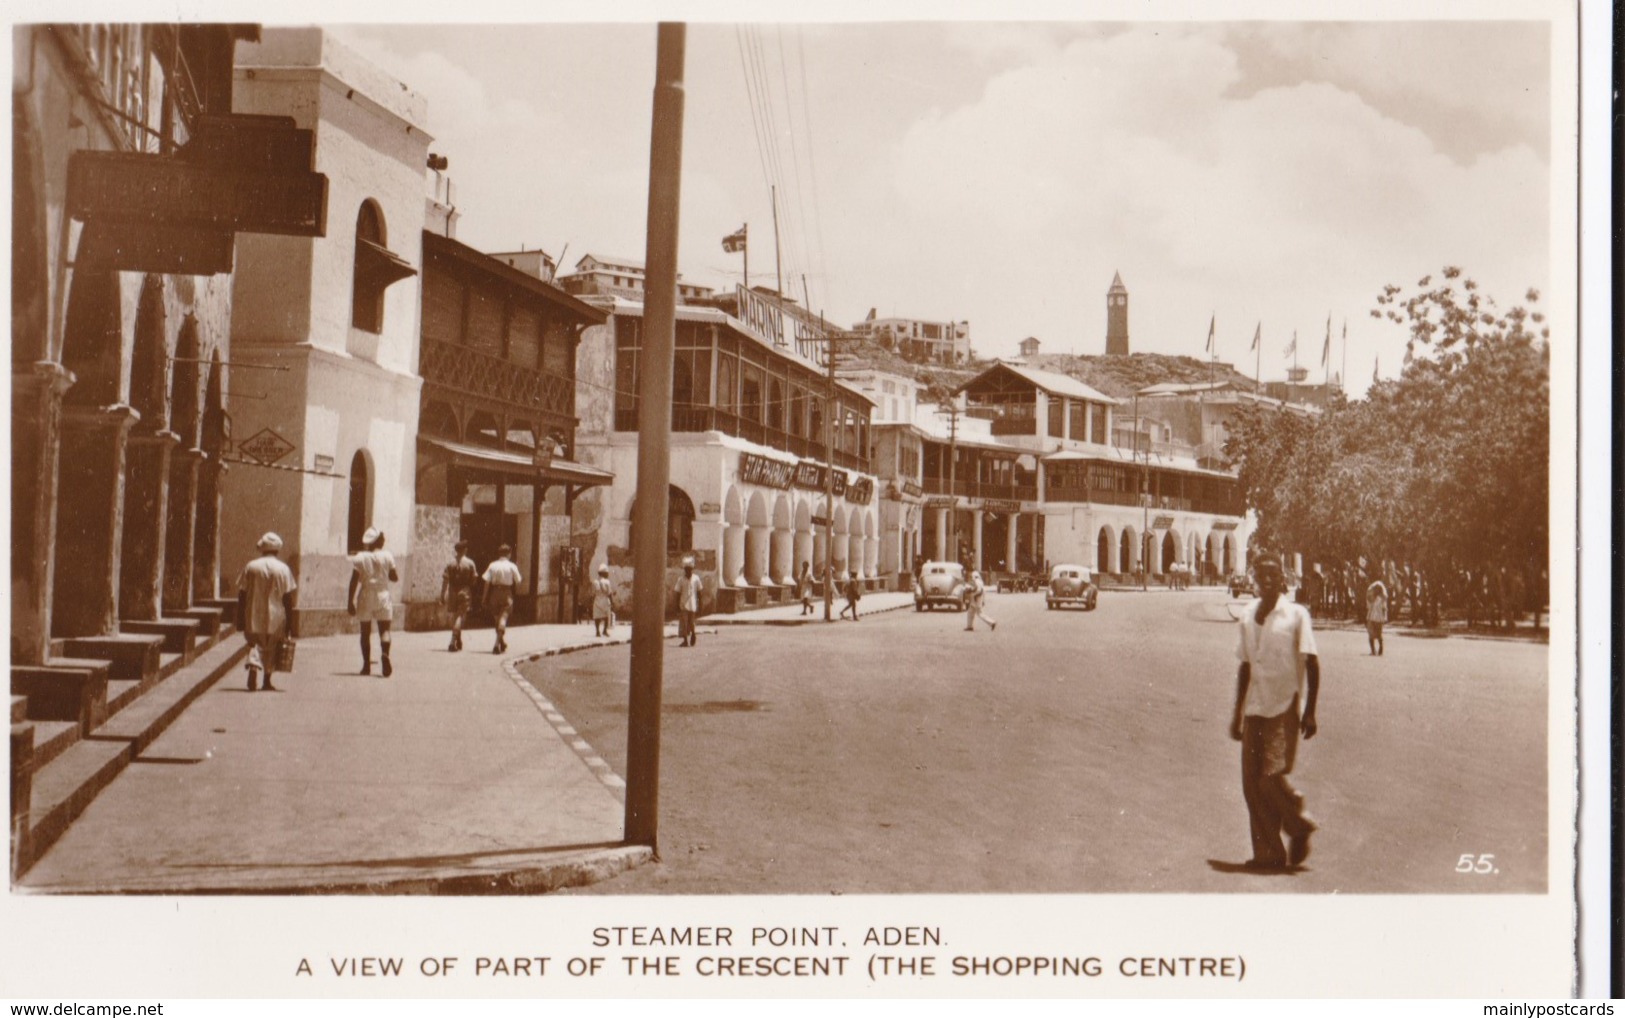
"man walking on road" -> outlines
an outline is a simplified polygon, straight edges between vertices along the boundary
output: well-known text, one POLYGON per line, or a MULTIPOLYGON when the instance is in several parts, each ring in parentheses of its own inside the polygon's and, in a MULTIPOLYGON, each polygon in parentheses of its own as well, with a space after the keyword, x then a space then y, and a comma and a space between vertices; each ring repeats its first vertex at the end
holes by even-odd
POLYGON ((593 582, 592 610, 596 636, 610 636, 614 623, 613 586, 610 580, 609 568, 607 563, 599 566, 597 578, 593 582))
POLYGON ((695 564, 693 558, 684 558, 683 563, 684 574, 677 582, 676 590, 678 605, 680 646, 690 647, 695 645, 697 636, 696 625, 700 604, 702 581, 694 572, 695 564))
POLYGON ((989 628, 996 631, 996 620, 986 615, 983 609, 986 591, 986 587, 979 571, 973 570, 970 574, 970 580, 967 585, 964 594, 966 610, 966 631, 974 631, 974 620, 979 617, 988 624, 989 628))
POLYGON ((1279 560, 1265 556, 1254 566, 1259 593, 1239 622, 1237 691, 1230 735, 1242 743, 1242 787, 1249 814, 1253 855, 1244 865, 1251 870, 1276 871, 1302 864, 1310 854, 1310 837, 1318 827, 1305 815, 1303 798, 1289 782, 1300 732, 1306 741, 1317 733, 1316 708, 1320 675, 1317 649, 1307 609, 1282 597, 1285 585, 1279 560), (1290 842, 1283 848, 1283 830, 1290 842))
POLYGON ((275 532, 268 532, 256 543, 261 556, 246 565, 239 580, 238 617, 251 649, 247 664, 247 689, 254 692, 258 684, 258 669, 263 668, 265 675, 264 690, 277 691, 272 682, 278 644, 282 638, 291 638, 296 583, 289 567, 278 558, 284 542, 275 532))
POLYGON ((462 633, 466 618, 471 607, 473 590, 479 576, 475 563, 466 554, 468 541, 460 540, 454 544, 454 560, 444 569, 441 598, 452 618, 452 634, 447 651, 455 652, 463 650, 462 633))
POLYGON ((376 528, 369 528, 363 536, 364 550, 351 558, 353 569, 347 597, 349 613, 360 621, 360 644, 363 662, 360 674, 369 676, 371 664, 371 631, 374 623, 378 625, 382 675, 387 678, 393 673, 390 655, 393 606, 388 584, 399 580, 393 555, 384 549, 385 535, 376 528))
POLYGON ((508 648, 505 639, 508 618, 514 602, 514 597, 522 578, 517 566, 510 559, 512 549, 510 545, 504 544, 498 548, 498 557, 489 564, 483 578, 486 588, 485 602, 494 622, 496 637, 493 653, 502 653, 508 648))
POLYGON ((1370 584, 1366 592, 1366 622, 1370 652, 1374 656, 1381 656, 1384 650, 1383 627, 1388 620, 1389 604, 1387 590, 1382 581, 1378 580, 1370 584))

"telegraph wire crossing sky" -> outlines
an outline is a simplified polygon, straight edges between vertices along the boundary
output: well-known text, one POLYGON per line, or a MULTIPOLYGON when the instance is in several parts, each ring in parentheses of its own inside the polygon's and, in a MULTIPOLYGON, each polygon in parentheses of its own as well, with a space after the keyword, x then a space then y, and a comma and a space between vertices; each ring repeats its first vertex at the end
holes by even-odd
MULTIPOLYGON (((727 289, 740 280, 744 259, 723 250, 722 239, 748 224, 750 283, 776 287, 772 195, 777 190, 783 291, 843 326, 876 314, 969 323, 978 356, 1014 356, 1023 337, 1039 337, 1042 353, 1104 353, 1105 291, 1119 272, 1130 294, 1130 350, 1207 357, 1211 321, 1214 356, 1251 375, 1254 331, 1261 331, 1265 378, 1279 378, 1291 361, 1274 356, 1300 335, 1299 360, 1317 383, 1329 315, 1332 373, 1342 370, 1345 321, 1349 390, 1359 396, 1379 365, 1399 370, 1406 333, 1369 315, 1384 284, 1406 285, 1455 264, 1505 307, 1547 287, 1550 260, 1551 38, 1544 22, 1525 22, 690 24, 688 32, 680 264, 684 280, 727 289)), ((343 25, 336 35, 427 98, 434 151, 450 157, 463 242, 488 251, 540 247, 570 267, 585 253, 642 258, 655 30, 653 24, 533 24, 521 25, 343 25)))

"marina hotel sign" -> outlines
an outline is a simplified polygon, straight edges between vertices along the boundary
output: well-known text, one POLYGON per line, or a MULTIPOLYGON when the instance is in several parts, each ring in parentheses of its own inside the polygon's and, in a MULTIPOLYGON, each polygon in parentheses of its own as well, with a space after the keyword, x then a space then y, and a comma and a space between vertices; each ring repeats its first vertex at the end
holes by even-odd
MULTIPOLYGON (((739 477, 742 482, 785 490, 793 487, 817 491, 824 491, 826 467, 815 462, 803 460, 795 463, 786 462, 742 451, 739 463, 739 477)), ((855 504, 867 504, 873 497, 873 480, 862 476, 853 481, 844 470, 834 470, 832 481, 833 494, 855 504)))

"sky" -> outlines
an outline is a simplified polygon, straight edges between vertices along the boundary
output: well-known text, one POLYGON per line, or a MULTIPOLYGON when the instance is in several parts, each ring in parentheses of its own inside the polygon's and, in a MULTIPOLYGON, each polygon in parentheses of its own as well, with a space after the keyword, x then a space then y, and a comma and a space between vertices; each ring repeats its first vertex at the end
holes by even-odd
MULTIPOLYGON (((773 186, 777 185, 783 290, 844 326, 867 315, 967 321, 978 356, 1014 356, 1023 337, 1038 337, 1042 352, 1104 353, 1107 287, 1119 272, 1130 294, 1130 349, 1203 357, 1211 321, 1219 359, 1279 379, 1295 331, 1299 361, 1318 382, 1328 317, 1334 334, 1329 369, 1346 369, 1351 393, 1400 371, 1405 335, 1368 315, 1384 283, 1407 284, 1456 264, 1505 306, 1546 287, 1551 257, 1551 34, 1543 22, 987 22, 690 24, 686 44, 680 267, 684 280, 729 289, 742 278, 743 258, 722 251, 721 238, 748 223, 751 283, 775 286, 773 186), (1262 364, 1248 347, 1260 328, 1262 364)), ((349 25, 328 25, 341 40, 427 98, 432 150, 449 158, 462 241, 487 252, 540 247, 569 267, 586 252, 643 258, 656 30, 652 24, 349 25)))

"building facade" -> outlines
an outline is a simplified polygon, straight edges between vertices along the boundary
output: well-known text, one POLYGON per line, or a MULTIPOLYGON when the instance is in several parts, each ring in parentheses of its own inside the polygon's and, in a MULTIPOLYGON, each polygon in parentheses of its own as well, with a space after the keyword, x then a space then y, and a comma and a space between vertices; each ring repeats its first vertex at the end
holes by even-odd
MULTIPOLYGON (((598 295, 619 297, 638 302, 642 302, 646 280, 644 264, 639 260, 588 253, 579 259, 572 273, 558 278, 557 282, 566 292, 576 296, 598 295)), ((701 301, 712 297, 716 291, 712 288, 684 282, 679 275, 677 283, 679 301, 701 301)), ((504 258, 517 257, 512 253, 504 253, 496 256, 504 258)))
MULTIPOLYGON (((821 363, 785 340, 786 320, 775 318, 780 330, 771 336, 717 306, 678 305, 674 365, 668 526, 653 538, 666 544, 668 571, 675 575, 684 556, 694 556, 709 604, 725 612, 789 599, 804 562, 820 574, 827 555, 836 576, 854 574, 868 586, 880 586, 880 522, 869 456, 873 404, 858 389, 830 381, 821 363)), ((590 571, 607 563, 614 583, 629 597, 635 497, 643 305, 619 298, 589 297, 586 301, 608 312, 608 322, 585 330, 578 357, 578 459, 614 476, 613 484, 587 491, 574 501, 574 533, 590 571)), ((734 297, 750 319, 765 314, 742 289, 734 297)))
MULTIPOLYGON (((451 622, 439 601, 443 567, 453 561, 456 541, 468 541, 468 554, 482 571, 504 543, 510 546, 522 577, 513 609, 515 622, 573 621, 577 589, 584 577, 581 552, 573 550, 570 521, 576 496, 584 489, 611 481, 610 475, 575 462, 577 346, 584 328, 605 322, 607 316, 503 258, 485 255, 440 232, 423 234, 423 302, 420 369, 423 385, 417 437, 413 533, 414 561, 403 582, 407 628, 438 628, 451 622)), ((539 258, 525 266, 544 269, 539 258)))
POLYGON ((909 359, 925 363, 960 364, 969 360, 972 354, 969 321, 936 321, 895 317, 877 318, 872 308, 866 319, 853 325, 851 332, 872 339, 885 349, 892 350, 909 359))
POLYGON ((259 32, 247 25, 31 25, 14 28, 12 330, 12 665, 43 665, 76 649, 72 641, 150 631, 221 594, 222 498, 228 486, 222 454, 230 429, 224 403, 231 360, 235 240, 250 231, 319 232, 325 183, 311 171, 311 139, 286 124, 233 117, 233 53, 259 32), (283 199, 245 202, 258 187, 283 199))
POLYGON ((421 386, 418 374, 420 290, 429 137, 423 129, 428 106, 423 98, 315 28, 266 29, 259 42, 239 48, 236 107, 241 112, 290 116, 317 138, 317 168, 329 178, 328 228, 324 237, 249 236, 239 243, 233 293, 233 382, 227 402, 233 428, 234 497, 226 504, 223 564, 229 576, 255 555, 254 540, 267 529, 280 533, 299 586, 299 628, 307 635, 353 628, 346 609, 350 561, 368 527, 380 528, 404 575, 412 569, 414 518, 414 459, 421 386))

